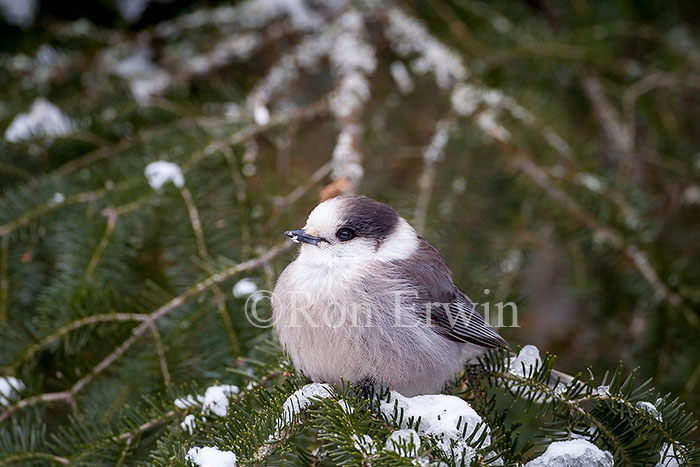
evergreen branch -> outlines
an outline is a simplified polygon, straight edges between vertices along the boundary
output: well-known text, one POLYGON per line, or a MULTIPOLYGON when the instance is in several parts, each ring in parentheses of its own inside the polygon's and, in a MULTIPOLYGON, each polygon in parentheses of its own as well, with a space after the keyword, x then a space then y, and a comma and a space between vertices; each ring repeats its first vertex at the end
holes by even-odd
POLYGON ((118 216, 115 210, 107 208, 108 209, 103 210, 103 215, 107 216, 107 224, 104 232, 91 258, 85 273, 85 282, 90 284, 95 269, 103 252, 107 246, 116 226, 118 216))
POLYGON ((64 465, 70 465, 71 461, 66 458, 47 453, 33 452, 29 453, 23 453, 0 459, 0 465, 8 465, 35 460, 39 460, 50 461, 57 464, 64 465))
POLYGON ((2 235, 0 238, 0 324, 7 324, 8 296, 9 281, 8 274, 9 250, 9 235, 2 235))
POLYGON ((172 410, 157 418, 141 424, 135 429, 119 434, 113 438, 117 440, 125 440, 129 441, 141 434, 166 422, 180 414, 187 409, 180 410, 172 410))
POLYGON ((515 375, 507 371, 497 371, 493 369, 487 369, 479 374, 503 380, 505 382, 518 385, 525 388, 534 389, 535 396, 529 396, 527 400, 535 400, 539 394, 546 394, 549 400, 563 403, 567 405, 570 412, 577 415, 585 418, 600 431, 611 444, 616 447, 616 451, 620 453, 628 465, 630 460, 625 457, 625 446, 602 422, 582 408, 579 403, 587 399, 570 400, 556 393, 548 384, 538 381, 536 377, 523 377, 515 375))
POLYGON ((171 122, 149 128, 129 138, 120 139, 118 142, 110 145, 102 146, 97 149, 72 160, 54 170, 50 175, 57 177, 64 177, 88 165, 105 159, 124 150, 141 143, 148 139, 157 139, 173 131, 173 129, 182 130, 190 129, 196 121, 191 118, 186 118, 175 123, 171 122))
POLYGON ((108 313, 89 316, 72 322, 61 327, 52 333, 46 336, 23 352, 13 361, 10 368, 17 368, 21 363, 30 359, 39 351, 58 339, 73 331, 83 327, 90 326, 105 322, 147 321, 149 318, 149 314, 131 313, 108 313))
POLYGON ((138 185, 138 179, 129 179, 109 187, 88 191, 66 196, 64 201, 60 203, 56 203, 47 201, 31 209, 12 221, 0 226, 0 236, 4 236, 19 228, 27 225, 33 220, 47 213, 62 207, 73 204, 78 204, 96 201, 104 197, 111 191, 119 189, 127 189, 138 185))
POLYGON ((68 401, 74 406, 74 396, 82 390, 93 378, 101 373, 118 359, 137 341, 146 333, 154 323, 205 291, 239 273, 260 267, 292 247, 292 243, 286 243, 270 249, 262 255, 213 275, 190 288, 153 312, 149 316, 143 323, 135 328, 129 337, 118 346, 106 357, 101 361, 87 374, 76 382, 69 390, 56 393, 48 393, 24 399, 19 401, 0 412, 0 423, 13 413, 24 408, 37 404, 59 400, 68 401))
POLYGON ((166 387, 169 387, 171 384, 171 379, 161 337, 157 327, 155 323, 151 323, 150 328, 155 344, 156 349, 158 356, 161 372, 163 376, 163 380, 166 387))
POLYGON ((4 173, 9 175, 20 179, 24 181, 28 181, 32 179, 32 175, 24 169, 10 164, 2 161, 0 161, 0 173, 4 173))
POLYGON ((652 287, 658 296, 673 306, 679 308, 688 322, 695 327, 699 325, 697 317, 684 305, 681 297, 676 292, 672 292, 660 278, 658 274, 651 264, 646 254, 635 245, 626 243, 621 234, 609 226, 600 224, 591 213, 569 196, 566 192, 550 183, 548 175, 523 152, 502 141, 502 145, 514 156, 513 164, 527 175, 552 198, 565 206, 568 211, 583 224, 594 232, 610 246, 619 251, 630 259, 640 274, 652 287))
POLYGON ((199 256, 203 259, 207 259, 209 255, 204 237, 204 235, 200 218, 197 208, 192 197, 191 193, 187 187, 183 186, 179 190, 186 206, 188 213, 191 226, 194 233, 199 252, 199 256))
MULTIPOLYGON (((179 190, 186 206, 191 226, 195 236, 200 258, 204 260, 211 259, 207 248, 199 213, 190 191, 185 185, 179 190)), ((235 356, 240 356, 240 348, 237 336, 234 328, 225 306, 225 297, 217 283, 212 288, 217 306, 217 311, 222 319, 235 356)))
POLYGON ((423 235, 427 217, 427 212, 429 207, 436 175, 436 164, 444 159, 444 151, 449 139, 449 134, 456 120, 455 116, 451 113, 447 117, 440 120, 436 123, 434 132, 429 145, 425 147, 423 155, 423 170, 418 180, 419 191, 414 212, 414 220, 413 224, 416 231, 419 235, 423 235))
POLYGON ((73 409, 77 408, 74 396, 70 390, 68 391, 52 392, 26 398, 20 400, 9 406, 0 413, 0 423, 9 417, 13 413, 40 403, 47 403, 61 401, 70 405, 73 409))
MULTIPOLYGON (((326 97, 300 109, 287 113, 273 116, 266 125, 250 125, 227 138, 210 143, 205 150, 196 152, 182 168, 185 173, 193 166, 198 164, 202 158, 208 155, 213 151, 219 150, 227 145, 237 145, 258 133, 268 128, 288 123, 293 120, 313 118, 327 111, 328 104, 326 97)), ((64 201, 60 203, 46 202, 37 206, 23 214, 14 220, 0 226, 0 238, 21 227, 25 226, 35 219, 49 212, 64 206, 98 200, 107 195, 110 191, 126 189, 136 186, 142 181, 140 176, 117 183, 111 187, 107 187, 66 196, 64 201)), ((79 159, 70 162, 62 169, 57 169, 58 173, 53 174, 60 176, 65 175, 91 162, 92 158, 78 163, 79 159)), ((101 156, 96 159, 101 159, 108 156, 101 156)))
POLYGON ((293 204, 303 196, 315 185, 329 175, 332 169, 332 162, 328 161, 316 170, 303 184, 298 186, 285 196, 274 199, 276 213, 284 209, 284 208, 293 204))

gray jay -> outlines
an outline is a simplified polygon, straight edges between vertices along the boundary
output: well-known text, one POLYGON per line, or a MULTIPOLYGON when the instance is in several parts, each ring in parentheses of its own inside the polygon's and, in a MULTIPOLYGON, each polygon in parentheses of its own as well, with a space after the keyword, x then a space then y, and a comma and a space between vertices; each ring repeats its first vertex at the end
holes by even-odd
POLYGON ((462 370, 466 362, 491 348, 509 348, 507 344, 475 310, 472 302, 453 282, 451 272, 439 252, 425 240, 391 207, 364 196, 352 195, 333 198, 319 204, 310 214, 304 228, 285 232, 293 241, 301 244, 299 255, 280 275, 272 296, 274 326, 283 347, 299 370, 313 381, 333 383, 348 382, 361 389, 376 385, 389 388, 407 396, 438 392, 462 370))

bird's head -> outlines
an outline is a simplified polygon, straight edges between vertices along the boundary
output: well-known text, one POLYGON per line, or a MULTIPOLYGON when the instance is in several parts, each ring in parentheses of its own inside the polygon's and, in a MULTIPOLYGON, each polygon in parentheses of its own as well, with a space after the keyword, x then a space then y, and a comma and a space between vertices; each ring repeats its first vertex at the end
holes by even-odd
POLYGON ((285 235, 289 236, 292 240, 302 245, 301 256, 320 261, 374 260, 387 261, 407 258, 417 248, 418 238, 413 228, 391 207, 367 197, 358 195, 348 195, 329 199, 319 204, 310 214, 305 225, 302 229, 286 231, 285 235))

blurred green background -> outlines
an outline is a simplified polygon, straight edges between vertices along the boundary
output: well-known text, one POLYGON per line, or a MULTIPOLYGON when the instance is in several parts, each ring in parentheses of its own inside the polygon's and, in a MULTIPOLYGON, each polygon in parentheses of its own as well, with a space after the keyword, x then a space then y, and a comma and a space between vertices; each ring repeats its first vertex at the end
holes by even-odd
MULTIPOLYGON (((622 362, 627 372, 639 366, 641 376, 654 378, 657 389, 678 395, 696 414, 700 407, 700 67, 699 6, 697 2, 495 1, 434 1, 364 2, 366 39, 376 53, 376 70, 367 74, 370 94, 352 123, 361 125, 362 178, 357 191, 392 205, 444 254, 457 282, 476 302, 512 301, 518 305, 518 326, 500 331, 514 347, 530 344, 557 355, 557 369, 571 373, 591 371, 598 377, 622 362), (396 5, 425 24, 432 38, 454 51, 468 72, 463 81, 478 89, 498 92, 483 98, 476 112, 461 116, 451 108, 451 93, 410 56, 403 56, 385 35, 389 10, 396 5), (450 121, 449 140, 437 162, 423 156, 440 120, 450 121), (413 90, 401 92, 391 69, 408 70, 413 90), (503 128, 508 138, 490 136, 488 129, 503 128)), ((282 230, 299 227, 318 201, 320 189, 332 181, 333 150, 344 123, 325 108, 297 119, 296 110, 327 101, 338 86, 337 73, 325 57, 285 79, 266 104, 273 118, 266 127, 256 126, 254 92, 297 45, 324 32, 323 24, 344 7, 340 2, 310 2, 322 23, 300 28, 282 14, 257 27, 256 18, 200 13, 227 6, 225 2, 38 1, 30 20, 0 23, 0 139, 1 336, 0 363, 4 374, 21 376, 31 394, 64 390, 88 372, 132 331, 129 322, 82 327, 41 348, 42 339, 74 320, 105 312, 148 312, 203 278, 217 265, 246 260, 283 241, 282 230), (29 112, 37 97, 44 97, 63 113, 67 130, 55 135, 8 136, 18 114, 29 112), (143 173, 147 163, 166 159, 182 166, 191 203, 170 183, 159 193, 151 189, 143 173), (200 217, 205 249, 192 226, 192 204, 200 217)), ((211 294, 170 315, 160 328, 172 383, 218 377, 269 334, 248 324, 242 315, 243 299, 232 296, 233 279, 211 294)), ((92 381, 77 401, 116 413, 123 405, 164 389, 152 345, 141 342, 110 370, 92 381)), ((290 250, 250 277, 268 290, 294 253, 290 250)), ((53 413, 58 424, 67 411, 59 407, 53 413)), ((260 2, 263 10, 280 2, 260 2)))

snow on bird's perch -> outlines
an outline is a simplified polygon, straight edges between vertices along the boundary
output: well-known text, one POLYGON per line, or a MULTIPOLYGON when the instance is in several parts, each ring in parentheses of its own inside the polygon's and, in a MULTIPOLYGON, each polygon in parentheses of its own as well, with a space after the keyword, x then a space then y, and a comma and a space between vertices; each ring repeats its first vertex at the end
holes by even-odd
POLYGON ((393 390, 390 394, 389 401, 383 401, 380 406, 381 411, 387 418, 395 420, 395 408, 397 411, 396 415, 400 417, 402 410, 401 428, 409 428, 409 420, 416 421, 420 418, 420 423, 415 429, 420 435, 433 437, 437 442, 437 446, 449 456, 453 456, 457 464, 468 464, 476 453, 475 449, 464 441, 475 433, 474 440, 478 440, 481 436, 485 435, 481 447, 486 447, 490 445, 490 429, 483 423, 481 418, 468 403, 459 397, 439 394, 435 395, 423 395, 412 397, 405 397, 393 390))
POLYGON ((540 357, 538 348, 533 345, 525 345, 520 351, 517 357, 512 359, 510 365, 510 373, 517 376, 524 377, 541 367, 542 361, 540 357))
POLYGON ((610 452, 602 450, 590 442, 584 439, 573 439, 573 440, 554 442, 550 444, 545 452, 539 457, 527 463, 526 467, 613 467, 613 457, 610 452))

